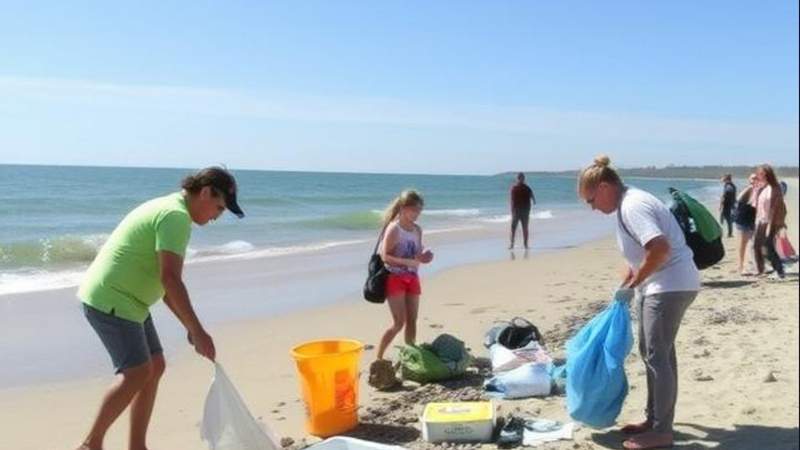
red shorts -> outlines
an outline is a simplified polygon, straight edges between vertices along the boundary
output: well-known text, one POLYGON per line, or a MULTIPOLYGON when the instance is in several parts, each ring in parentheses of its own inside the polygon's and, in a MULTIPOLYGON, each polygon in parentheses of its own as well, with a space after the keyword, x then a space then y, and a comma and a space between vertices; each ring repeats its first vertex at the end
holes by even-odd
POLYGON ((390 297, 410 295, 414 295, 419 296, 421 293, 421 288, 418 275, 414 273, 410 273, 396 274, 392 273, 387 277, 386 284, 386 296, 390 297))

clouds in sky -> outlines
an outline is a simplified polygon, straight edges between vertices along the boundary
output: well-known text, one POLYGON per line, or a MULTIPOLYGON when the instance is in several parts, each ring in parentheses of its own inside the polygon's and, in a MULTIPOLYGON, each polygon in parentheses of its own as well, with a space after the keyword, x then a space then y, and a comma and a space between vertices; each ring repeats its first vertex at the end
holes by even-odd
POLYGON ((620 165, 750 163, 766 160, 781 164, 797 164, 798 122, 757 122, 708 117, 664 117, 621 111, 568 111, 529 106, 460 103, 436 104, 394 98, 339 97, 225 88, 127 84, 98 81, 0 76, 0 162, 143 165, 152 166, 174 165, 195 166, 194 159, 206 150, 224 148, 230 164, 264 169, 382 171, 403 171, 433 173, 490 173, 514 168, 506 161, 515 160, 527 169, 557 170, 571 168, 598 152, 616 152, 620 165), (136 142, 144 148, 140 160, 130 157, 131 143, 121 142, 128 126, 141 131, 136 142), (164 127, 163 123, 180 119, 180 126, 164 127), (409 160, 397 164, 398 151, 409 160), (372 161, 359 161, 359 155, 371 155, 372 161), (468 162, 457 158, 468 153, 468 162))

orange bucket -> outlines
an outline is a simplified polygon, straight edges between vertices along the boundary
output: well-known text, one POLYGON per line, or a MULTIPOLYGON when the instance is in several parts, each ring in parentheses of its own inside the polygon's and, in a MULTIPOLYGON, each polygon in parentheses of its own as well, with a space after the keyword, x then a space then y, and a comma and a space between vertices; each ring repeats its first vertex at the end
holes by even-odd
POLYGON ((306 412, 306 429, 309 434, 321 437, 327 437, 343 433, 358 426, 358 413, 359 361, 364 344, 355 340, 341 339, 339 340, 320 340, 303 343, 293 348, 291 354, 295 360, 306 412))

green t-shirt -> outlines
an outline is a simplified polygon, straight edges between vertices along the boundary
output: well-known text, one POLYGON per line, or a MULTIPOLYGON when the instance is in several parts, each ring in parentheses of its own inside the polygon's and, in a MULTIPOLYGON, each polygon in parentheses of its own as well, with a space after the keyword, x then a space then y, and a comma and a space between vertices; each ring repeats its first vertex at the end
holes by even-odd
POLYGON ((85 303, 108 314, 113 310, 117 317, 141 323, 149 316, 149 307, 163 297, 164 291, 160 278, 159 251, 168 251, 184 257, 191 233, 191 219, 182 193, 176 193, 155 199, 142 204, 129 213, 115 229, 90 266, 78 291, 78 297, 85 303))

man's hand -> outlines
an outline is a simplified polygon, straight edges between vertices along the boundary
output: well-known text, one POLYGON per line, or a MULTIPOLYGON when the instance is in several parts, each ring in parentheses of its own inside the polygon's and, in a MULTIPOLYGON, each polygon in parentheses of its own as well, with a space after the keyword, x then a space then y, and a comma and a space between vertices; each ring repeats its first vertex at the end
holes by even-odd
POLYGON ((212 361, 215 361, 216 353, 214 342, 210 335, 203 330, 197 331, 199 332, 191 333, 187 336, 189 341, 194 347, 197 353, 207 358, 212 361))

